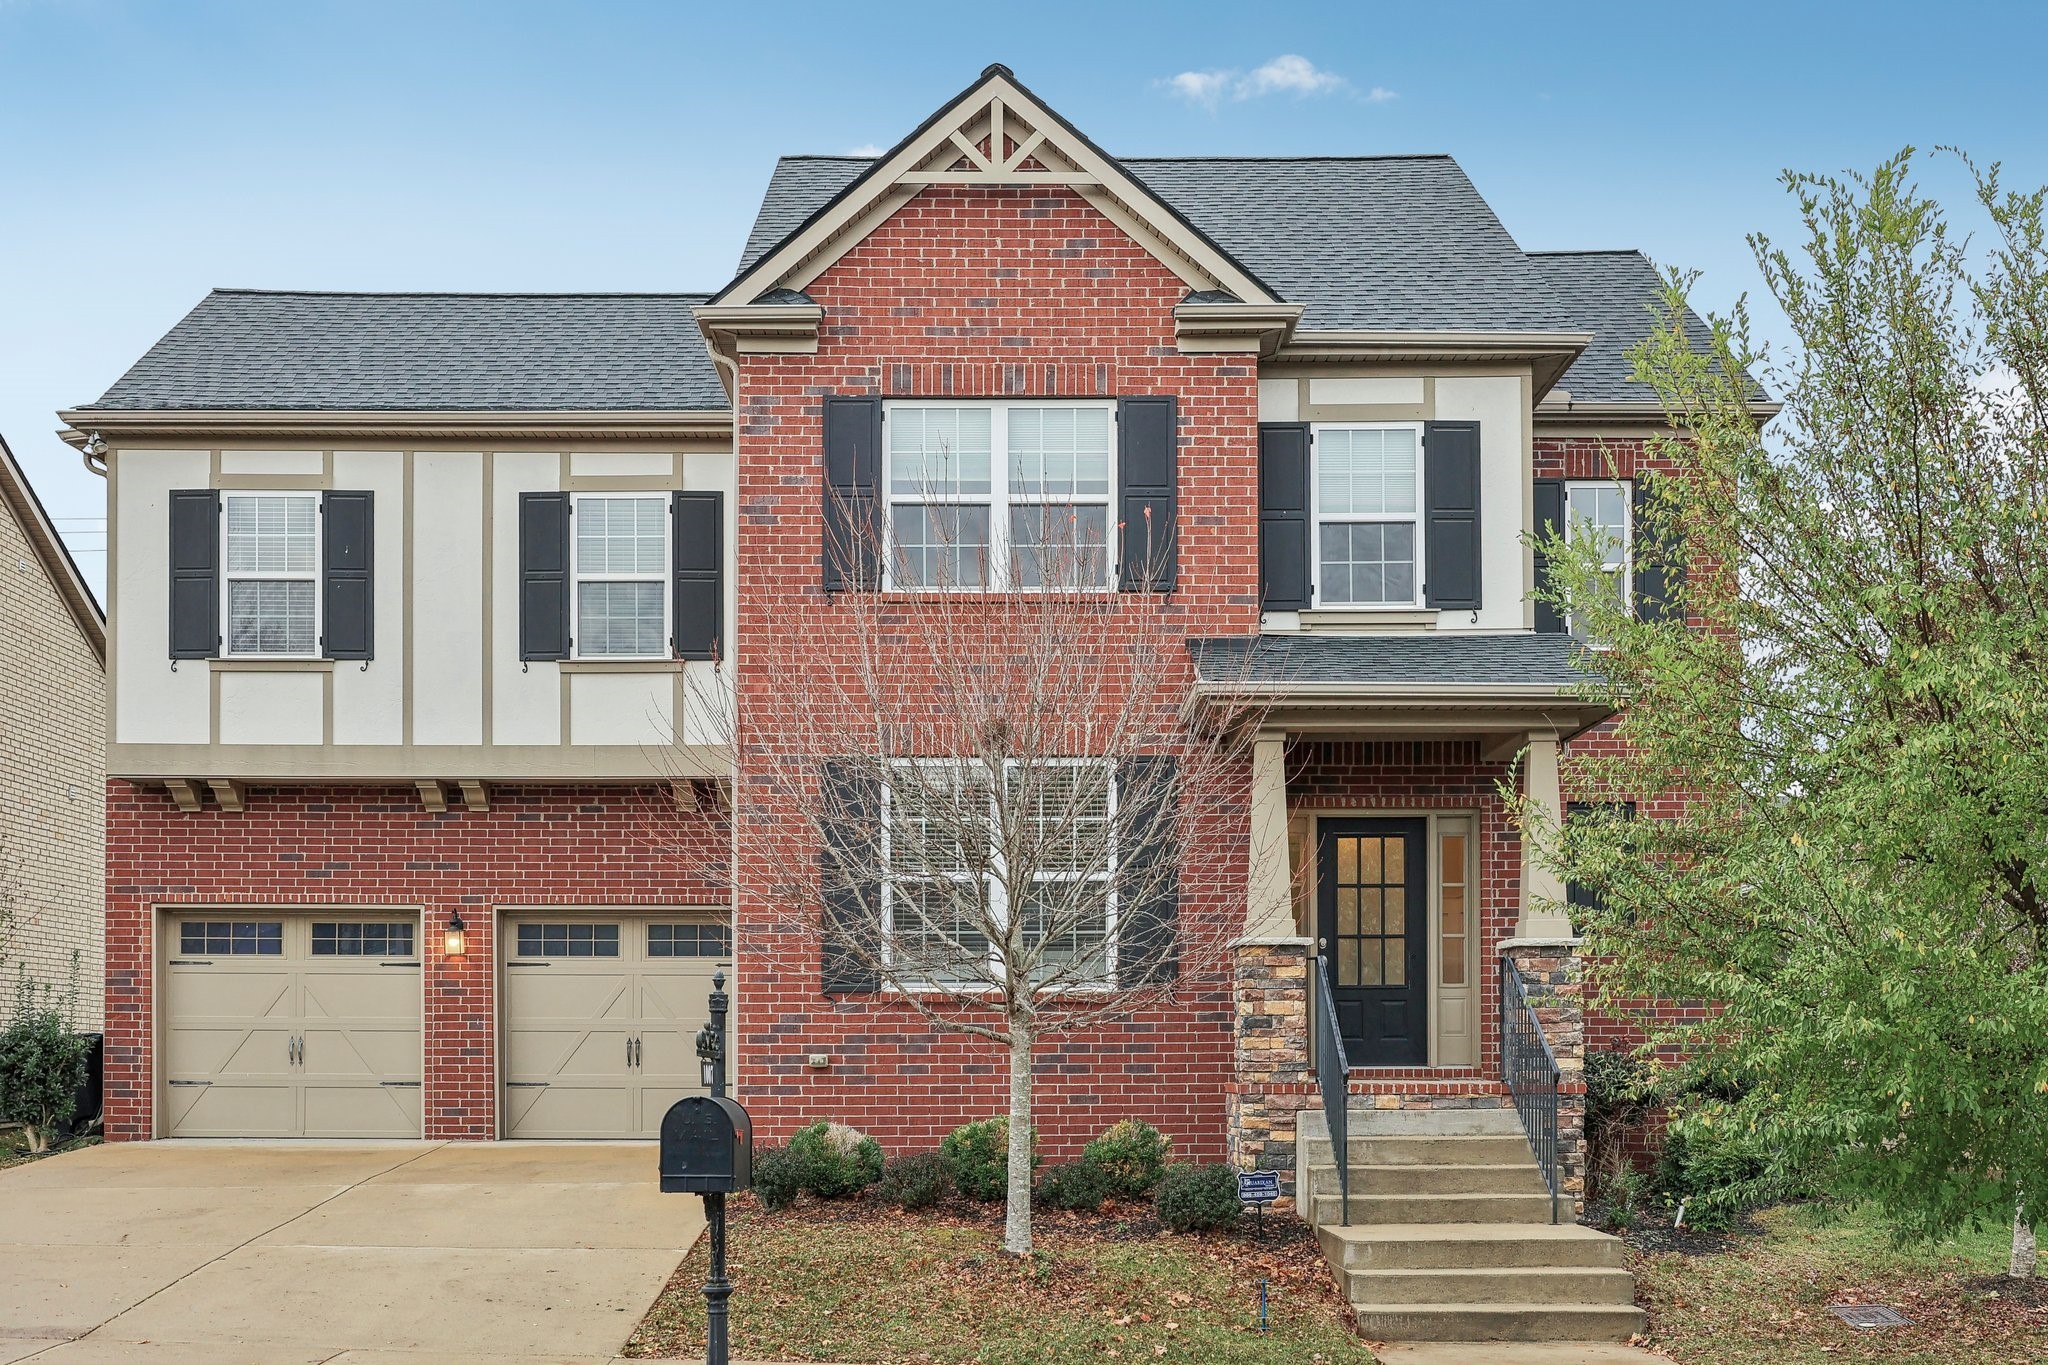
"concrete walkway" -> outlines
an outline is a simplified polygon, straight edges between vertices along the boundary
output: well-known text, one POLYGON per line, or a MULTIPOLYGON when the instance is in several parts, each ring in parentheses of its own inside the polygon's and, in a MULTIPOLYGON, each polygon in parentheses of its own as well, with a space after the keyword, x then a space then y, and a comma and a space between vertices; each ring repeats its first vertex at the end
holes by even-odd
POLYGON ((0 1365, 21 1361, 233 1365, 485 1365, 594 1365, 614 1358, 702 1228, 700 1200, 657 1193, 652 1144, 532 1144, 162 1142, 105 1145, 0 1171, 0 1365))

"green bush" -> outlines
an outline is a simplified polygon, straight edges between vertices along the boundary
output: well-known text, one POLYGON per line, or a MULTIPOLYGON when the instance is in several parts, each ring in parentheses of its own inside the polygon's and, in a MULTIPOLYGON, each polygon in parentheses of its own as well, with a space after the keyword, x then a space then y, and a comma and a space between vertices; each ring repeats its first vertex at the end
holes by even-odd
POLYGON ((52 989, 38 990, 22 966, 18 979, 15 1010, 4 1030, 0 1030, 0 1119, 23 1124, 31 1153, 47 1152, 52 1130, 69 1120, 75 1110, 77 1091, 84 1081, 90 1048, 88 1041, 73 1031, 68 1018, 69 997, 60 1009, 52 989))
POLYGON ((1094 1211, 1114 1192, 1112 1178, 1102 1167, 1084 1156, 1081 1161, 1048 1167, 1040 1178, 1036 1194, 1042 1203, 1061 1209, 1094 1211))
POLYGON ((944 1199, 951 1186, 944 1160, 938 1152, 917 1152, 890 1158, 884 1165, 875 1193, 884 1201, 907 1210, 925 1209, 934 1206, 944 1199))
MULTIPOLYGON (((998 1116, 962 1125, 942 1140, 940 1151, 947 1172, 955 1189, 968 1198, 989 1202, 1003 1200, 1007 1193, 1009 1125, 1006 1117, 998 1116)), ((1033 1169, 1038 1165, 1035 1130, 1031 1141, 1033 1169)))
POLYGON ((846 1125, 819 1121, 797 1132, 792 1138, 788 1150, 798 1165, 799 1187, 821 1198, 834 1199, 858 1193, 880 1179, 884 1165, 884 1153, 874 1138, 846 1125))
POLYGON ((786 1147, 764 1149, 755 1159, 752 1166, 752 1191, 766 1209, 772 1212, 785 1208, 794 1203, 803 1189, 803 1162, 786 1147))
POLYGON ((1160 1223, 1173 1232, 1191 1232, 1227 1229, 1236 1225, 1242 1209, 1237 1192, 1236 1169, 1226 1164, 1201 1165, 1176 1163, 1167 1167, 1158 1189, 1156 1203, 1160 1223))
POLYGON ((1684 1205, 1684 1224, 1704 1230, 1725 1230, 1746 1210, 1797 1196, 1801 1191, 1798 1183, 1779 1168, 1765 1145, 1756 1135, 1729 1122, 1724 1112, 1709 1110, 1673 1122, 1667 1132, 1656 1172, 1657 1186, 1672 1206, 1684 1205))
POLYGON ((1172 1142, 1149 1124, 1136 1119, 1125 1119, 1113 1125, 1084 1148, 1082 1160, 1096 1167, 1107 1181, 1107 1192, 1110 1196, 1141 1197, 1148 1195, 1158 1186, 1171 1159, 1172 1142))

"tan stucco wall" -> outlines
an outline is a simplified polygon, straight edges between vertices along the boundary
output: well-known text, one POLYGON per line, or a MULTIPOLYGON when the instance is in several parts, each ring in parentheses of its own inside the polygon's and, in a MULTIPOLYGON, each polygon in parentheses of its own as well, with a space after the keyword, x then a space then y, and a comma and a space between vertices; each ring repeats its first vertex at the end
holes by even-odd
POLYGON ((98 660, 6 501, 0 501, 0 886, 6 897, 0 904, 0 1006, 12 1009, 19 967, 24 961, 33 979, 64 989, 70 979, 72 954, 80 956, 76 1026, 96 1031, 101 1023, 103 967, 104 675, 98 660))

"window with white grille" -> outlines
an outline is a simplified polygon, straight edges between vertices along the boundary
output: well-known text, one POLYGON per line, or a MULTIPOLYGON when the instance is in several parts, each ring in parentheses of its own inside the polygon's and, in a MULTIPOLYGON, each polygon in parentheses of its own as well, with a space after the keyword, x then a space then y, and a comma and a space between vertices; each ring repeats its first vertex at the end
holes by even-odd
POLYGON ((669 512, 669 498, 665 495, 580 495, 573 503, 575 587, 572 596, 574 654, 580 658, 642 659, 668 657, 669 512))
MULTIPOLYGON (((1627 610, 1630 602, 1630 557, 1631 511, 1630 485, 1616 481, 1577 481, 1566 484, 1566 539, 1573 544, 1591 544, 1599 551, 1605 590, 1621 610, 1627 610)), ((1589 638, 1585 622, 1575 619, 1568 623, 1571 633, 1583 639, 1589 638)))
POLYGON ((319 495, 315 493, 230 493, 223 496, 225 653, 230 656, 313 657, 319 650, 319 495))
POLYGON ((1315 526, 1315 576, 1312 599, 1317 607, 1398 607, 1415 605, 1418 598, 1421 530, 1419 512, 1421 427, 1417 424, 1318 426, 1314 429, 1312 496, 1315 526))

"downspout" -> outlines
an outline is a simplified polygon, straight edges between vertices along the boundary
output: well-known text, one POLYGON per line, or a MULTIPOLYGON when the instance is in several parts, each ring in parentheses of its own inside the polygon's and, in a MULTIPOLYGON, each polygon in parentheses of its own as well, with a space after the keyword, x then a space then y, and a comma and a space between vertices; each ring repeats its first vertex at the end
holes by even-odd
POLYGON ((106 445, 99 431, 92 431, 80 448, 82 460, 88 472, 103 479, 108 477, 108 468, 105 457, 106 445))

